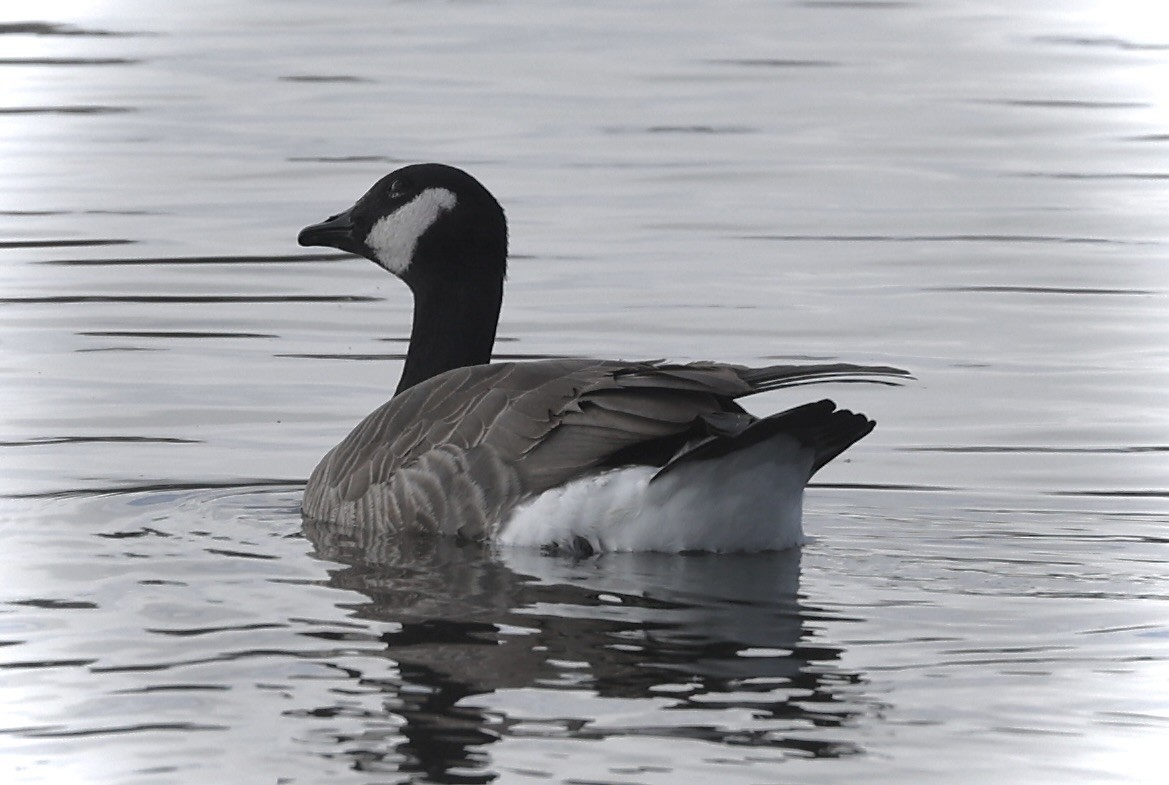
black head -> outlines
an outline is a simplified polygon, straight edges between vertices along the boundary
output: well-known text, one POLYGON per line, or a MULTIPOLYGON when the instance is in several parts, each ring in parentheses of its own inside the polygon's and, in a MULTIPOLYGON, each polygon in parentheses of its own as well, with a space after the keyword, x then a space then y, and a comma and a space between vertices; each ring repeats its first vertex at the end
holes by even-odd
POLYGON ((403 279, 414 289, 427 288, 427 284, 471 280, 502 280, 506 272, 507 234, 504 212, 493 196, 475 179, 462 170, 442 164, 428 163, 406 166, 383 177, 349 209, 318 224, 308 226, 299 233, 298 241, 301 246, 328 246, 361 255, 403 279))

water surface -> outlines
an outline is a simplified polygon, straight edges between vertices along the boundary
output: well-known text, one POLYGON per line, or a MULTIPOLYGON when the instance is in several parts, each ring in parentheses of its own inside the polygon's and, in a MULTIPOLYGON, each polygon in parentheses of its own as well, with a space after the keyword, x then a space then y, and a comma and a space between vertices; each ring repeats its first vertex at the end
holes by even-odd
POLYGON ((413 782, 1153 782, 1169 720, 1166 529, 1169 518, 1169 167, 1169 24, 1139 3, 690 2, 657 4, 203 2, 159 7, 125 0, 97 5, 55 1, 0 10, 0 495, 0 702, 0 771, 16 783, 413 782), (406 288, 365 262, 295 246, 298 228, 343 208, 389 168, 419 159, 456 163, 480 177, 508 208, 513 252, 498 355, 885 363, 912 370, 917 380, 903 388, 835 384, 757 396, 758 413, 825 395, 877 418, 879 429, 822 472, 807 498, 803 552, 732 557, 621 555, 578 561, 440 543, 353 542, 330 530, 302 530, 298 509, 302 482, 321 455, 395 387, 411 312, 406 288))

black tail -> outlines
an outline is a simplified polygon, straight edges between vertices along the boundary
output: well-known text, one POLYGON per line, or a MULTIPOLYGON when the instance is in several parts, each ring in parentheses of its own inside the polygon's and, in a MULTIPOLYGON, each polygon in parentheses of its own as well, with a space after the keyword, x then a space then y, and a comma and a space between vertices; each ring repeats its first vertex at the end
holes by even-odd
POLYGON ((817 402, 802 405, 757 421, 734 435, 712 436, 672 459, 655 475, 656 479, 679 465, 692 461, 710 460, 758 444, 780 433, 790 435, 814 451, 812 475, 874 429, 876 423, 861 414, 838 408, 832 400, 822 400, 817 402))
POLYGON ((864 415, 843 409, 836 409, 832 400, 823 400, 818 402, 798 407, 762 420, 760 425, 768 424, 773 420, 781 420, 782 425, 775 428, 773 432, 786 432, 813 449, 815 453, 812 475, 874 429, 876 423, 864 415))

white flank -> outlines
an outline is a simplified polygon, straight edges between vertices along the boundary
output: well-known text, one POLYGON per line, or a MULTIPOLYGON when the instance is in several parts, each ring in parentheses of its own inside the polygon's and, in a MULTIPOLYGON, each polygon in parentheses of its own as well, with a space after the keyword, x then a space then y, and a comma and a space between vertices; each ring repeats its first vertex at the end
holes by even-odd
POLYGON ((716 459, 688 463, 649 483, 656 469, 641 466, 617 469, 585 477, 550 490, 518 508, 504 526, 497 540, 503 545, 539 547, 553 544, 572 550, 578 538, 586 540, 593 551, 652 551, 675 552, 695 550, 722 552, 781 550, 803 543, 801 519, 803 491, 811 470, 814 452, 790 437, 780 436, 716 459))
POLYGON ((430 188, 422 192, 412 200, 376 222, 364 242, 374 253, 378 261, 387 271, 400 276, 409 268, 418 240, 444 212, 453 209, 458 201, 454 192, 441 188, 430 188))

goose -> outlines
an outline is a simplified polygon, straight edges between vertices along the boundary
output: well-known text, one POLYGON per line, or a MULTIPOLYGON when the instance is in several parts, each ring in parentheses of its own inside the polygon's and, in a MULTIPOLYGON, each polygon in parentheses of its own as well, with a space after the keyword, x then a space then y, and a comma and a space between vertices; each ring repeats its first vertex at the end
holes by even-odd
POLYGON ((491 363, 503 293, 508 243, 504 211, 493 195, 468 172, 444 164, 407 165, 381 178, 350 208, 299 232, 299 245, 332 247, 365 257, 404 281, 414 296, 413 323, 401 379, 392 398, 361 421, 314 469, 303 493, 302 512, 306 521, 390 537, 425 533, 588 556, 608 551, 725 552, 780 550, 801 545, 803 490, 813 474, 873 429, 874 421, 820 399, 759 419, 736 402, 755 393, 832 380, 896 383, 906 372, 891 367, 830 364, 748 367, 718 362, 677 363, 574 358, 491 363))

